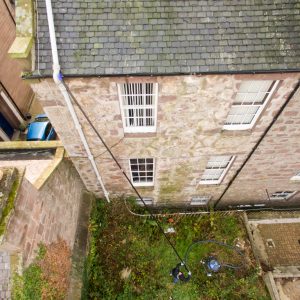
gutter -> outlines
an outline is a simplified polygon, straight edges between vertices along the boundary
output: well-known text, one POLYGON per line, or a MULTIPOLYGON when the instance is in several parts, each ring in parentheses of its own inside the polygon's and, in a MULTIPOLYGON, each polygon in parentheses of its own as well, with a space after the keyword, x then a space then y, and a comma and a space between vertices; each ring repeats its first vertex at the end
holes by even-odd
POLYGON ((84 133, 81 126, 72 103, 70 96, 64 85, 60 67, 56 41, 56 37, 54 23, 51 0, 45 0, 46 4, 47 16, 48 21, 49 31, 51 46, 53 66, 53 79, 58 88, 63 96, 74 123, 76 129, 84 146, 85 150, 93 168, 98 181, 99 182, 104 194, 107 201, 110 202, 109 198, 109 194, 105 187, 94 158, 92 154, 84 133))
MULTIPOLYGON (((300 69, 296 68, 297 69, 285 69, 263 70, 255 70, 243 71, 245 70, 237 71, 215 71, 193 72, 174 72, 166 73, 168 72, 163 73, 159 72, 153 73, 130 73, 108 74, 64 74, 64 78, 84 78, 97 77, 101 78, 112 77, 138 77, 165 76, 163 77, 170 76, 184 76, 195 75, 199 76, 204 75, 226 75, 253 74, 276 74, 281 73, 279 74, 290 73, 300 73, 300 69)), ((43 75, 39 74, 33 74, 35 73, 29 74, 27 73, 22 75, 22 79, 26 80, 35 79, 51 78, 52 76, 51 74, 47 74, 43 75)))
POLYGON ((255 146, 253 148, 248 155, 246 159, 230 181, 221 195, 214 205, 214 209, 216 209, 222 199, 235 180, 242 170, 254 153, 265 137, 272 127, 279 117, 286 107, 297 91, 300 87, 300 81, 298 81, 298 82, 286 101, 282 106, 274 117, 273 119, 266 129, 263 134, 259 139, 255 146))

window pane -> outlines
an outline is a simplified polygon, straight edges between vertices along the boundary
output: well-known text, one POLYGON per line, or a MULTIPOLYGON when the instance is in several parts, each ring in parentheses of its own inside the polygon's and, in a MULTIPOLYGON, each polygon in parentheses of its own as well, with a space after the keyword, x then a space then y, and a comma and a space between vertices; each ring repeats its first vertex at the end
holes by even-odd
POLYGON ((261 106, 249 106, 245 105, 241 106, 237 105, 233 105, 231 108, 227 118, 225 122, 225 124, 232 124, 230 125, 237 124, 250 124, 255 116, 260 107, 261 106))
POLYGON ((130 159, 130 163, 133 164, 137 164, 137 159, 130 159))
POLYGON ((134 171, 138 170, 138 166, 136 165, 132 165, 131 167, 132 171, 134 171))

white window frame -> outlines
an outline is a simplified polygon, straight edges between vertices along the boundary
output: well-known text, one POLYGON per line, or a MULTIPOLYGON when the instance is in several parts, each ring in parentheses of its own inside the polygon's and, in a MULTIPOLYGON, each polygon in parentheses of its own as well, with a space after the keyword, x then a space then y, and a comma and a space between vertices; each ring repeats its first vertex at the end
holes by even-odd
POLYGON ((196 196, 192 196, 191 199, 190 205, 193 206, 204 206, 208 205, 209 202, 211 198, 211 196, 199 195, 194 195, 196 196))
MULTIPOLYGON (((230 158, 228 165, 223 170, 223 171, 218 180, 202 180, 202 178, 200 179, 199 184, 204 185, 220 184, 223 180, 228 171, 232 165, 236 157, 232 155, 230 158)), ((221 156, 231 156, 229 155, 215 155, 210 157, 207 163, 208 164, 210 160, 214 157, 221 156)), ((205 169, 210 169, 212 168, 207 168, 207 165, 205 169)), ((201 174, 204 175, 204 174, 205 173, 201 174)))
POLYGON ((294 196, 297 192, 298 191, 277 191, 273 193, 270 196, 270 200, 276 201, 279 200, 287 200, 294 196), (279 195, 282 194, 282 197, 274 196, 275 194, 279 195), (286 195, 286 196, 283 195, 287 194, 286 195))
MULTIPOLYGON (((273 81, 271 85, 273 85, 270 91, 266 92, 267 96, 263 103, 264 104, 254 104, 250 105, 244 104, 246 105, 241 104, 237 104, 235 105, 233 101, 231 108, 229 109, 231 110, 233 106, 251 106, 256 105, 254 106, 259 106, 259 108, 255 114, 255 115, 250 124, 224 124, 223 127, 224 130, 247 130, 252 128, 257 121, 262 112, 270 100, 274 93, 274 92, 278 85, 280 81, 276 80, 277 81, 273 81)), ((261 81, 259 80, 249 80, 249 82, 252 81, 261 81)), ((226 123, 227 118, 229 114, 228 114, 225 121, 226 123)), ((236 93, 239 94, 239 92, 236 93)))
MULTIPOLYGON (((136 82, 132 83, 117 83, 118 90, 119 100, 124 132, 127 133, 139 133, 156 132, 157 128, 157 114, 158 92, 158 83, 148 82, 136 82), (132 126, 128 126, 126 121, 125 110, 130 108, 133 109, 133 113, 135 114, 135 109, 143 109, 141 110, 152 109, 153 113, 152 119, 153 118, 154 125, 150 126, 142 126, 136 125, 132 126), (144 91, 142 94, 130 94, 136 96, 142 97, 143 105, 124 105, 124 98, 127 94, 122 93, 122 86, 127 84, 132 85, 137 84, 141 84, 144 91), (153 88, 152 97, 152 105, 145 105, 146 101, 145 84, 153 84, 153 88)), ((137 118, 136 114, 133 117, 134 122, 136 123, 137 118)), ((146 122, 146 115, 144 112, 144 122, 146 122)))
MULTIPOLYGON (((151 197, 144 197, 142 198, 146 205, 148 206, 152 206, 154 202, 153 198, 151 197)), ((141 198, 136 198, 136 204, 140 206, 144 206, 144 203, 139 199, 141 198)))
POLYGON ((291 176, 291 180, 296 181, 300 181, 300 172, 297 173, 297 174, 292 177, 291 176))
MULTIPOLYGON (((148 158, 130 158, 129 161, 129 167, 131 179, 131 181, 134 186, 141 187, 154 186, 155 174, 155 159, 151 157, 146 157, 148 158), (138 172, 139 173, 141 171, 132 170, 131 160, 133 159, 136 159, 138 162, 138 159, 152 159, 153 161, 153 171, 152 169, 153 174, 152 181, 146 182, 135 182, 133 179, 132 173, 134 172, 138 172)), ((146 169, 145 172, 147 172, 146 169)))

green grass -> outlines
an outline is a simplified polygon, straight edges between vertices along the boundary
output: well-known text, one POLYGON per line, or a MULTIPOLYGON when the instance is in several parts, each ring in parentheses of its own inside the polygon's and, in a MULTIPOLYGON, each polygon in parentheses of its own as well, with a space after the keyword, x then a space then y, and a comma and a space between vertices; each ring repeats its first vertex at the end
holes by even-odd
MULTIPOLYGON (((116 201, 107 204, 102 201, 97 201, 93 210, 90 223, 90 248, 86 263, 82 299, 127 299, 176 299, 180 300, 209 299, 270 299, 257 273, 257 269, 253 257, 247 255, 247 264, 240 270, 225 269, 211 277, 207 277, 200 260, 205 257, 212 254, 217 256, 221 261, 237 264, 241 263, 241 257, 228 249, 212 244, 194 245, 187 260, 193 275, 190 282, 174 284, 169 274, 171 269, 178 263, 178 259, 153 220, 136 217, 128 213, 122 201, 116 201), (131 273, 127 279, 121 279, 120 272, 126 268, 130 269, 131 273)), ((237 237, 241 240, 247 239, 241 220, 234 216, 222 216, 216 212, 202 217, 198 216, 182 217, 174 217, 174 227, 177 233, 169 235, 170 239, 182 257, 191 243, 197 240, 215 239, 225 243, 232 244, 237 237)), ((169 226, 168 218, 161 218, 160 222, 164 227, 169 226)))

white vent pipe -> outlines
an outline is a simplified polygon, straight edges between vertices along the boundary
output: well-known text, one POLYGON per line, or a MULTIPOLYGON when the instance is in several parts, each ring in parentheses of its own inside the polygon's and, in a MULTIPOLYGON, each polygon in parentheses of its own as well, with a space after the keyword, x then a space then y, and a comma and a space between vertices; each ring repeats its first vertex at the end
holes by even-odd
POLYGON ((94 170, 94 171, 104 193, 106 200, 110 202, 109 198, 109 194, 105 187, 94 158, 92 154, 79 121, 74 108, 70 97, 68 92, 64 86, 62 76, 60 70, 59 60, 56 41, 56 37, 54 23, 51 0, 46 0, 46 6, 49 31, 51 46, 53 65, 53 77, 54 81, 61 92, 65 100, 67 106, 72 118, 76 129, 84 146, 85 150, 94 170))

